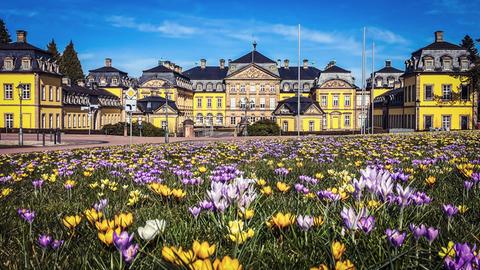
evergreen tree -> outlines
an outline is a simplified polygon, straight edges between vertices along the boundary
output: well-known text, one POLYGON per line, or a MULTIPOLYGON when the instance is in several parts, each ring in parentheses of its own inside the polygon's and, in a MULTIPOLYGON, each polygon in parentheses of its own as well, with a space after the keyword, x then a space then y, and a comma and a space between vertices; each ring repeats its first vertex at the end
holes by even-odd
POLYGON ((84 78, 82 67, 80 62, 78 58, 77 52, 75 51, 73 42, 71 41, 66 47, 60 59, 60 72, 64 74, 64 76, 68 77, 73 83, 79 80, 84 78))
MULTIPOLYGON (((468 83, 472 86, 473 96, 475 94, 477 102, 480 95, 480 57, 478 51, 472 38, 467 34, 462 41, 460 45, 466 49, 469 53, 469 59, 472 63, 472 67, 467 71, 466 79, 461 79, 465 82, 468 83)), ((473 106, 477 106, 477 110, 475 110, 476 118, 478 122, 480 119, 480 101, 473 106)), ((477 39, 477 42, 480 42, 480 39, 477 39)))
POLYGON ((47 46, 47 50, 52 54, 53 58, 55 61, 59 61, 61 56, 60 55, 57 49, 57 46, 53 38, 50 43, 47 46))
POLYGON ((467 34, 461 42, 460 46, 466 49, 470 53, 469 58, 472 63, 476 62, 477 58, 479 57, 477 48, 475 47, 475 43, 473 39, 468 35, 467 34))
POLYGON ((1 18, 0 21, 0 44, 4 44, 12 42, 11 41, 11 39, 9 33, 3 20, 1 18))

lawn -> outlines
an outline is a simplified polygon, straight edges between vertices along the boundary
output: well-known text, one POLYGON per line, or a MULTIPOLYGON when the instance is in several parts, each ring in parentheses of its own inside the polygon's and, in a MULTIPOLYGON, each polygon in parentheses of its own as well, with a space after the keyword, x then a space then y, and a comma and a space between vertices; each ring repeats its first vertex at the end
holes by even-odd
POLYGON ((79 269, 336 269, 479 269, 480 256, 477 252, 480 212, 480 132, 464 132, 338 137, 308 137, 278 140, 270 139, 223 143, 191 143, 127 146, 0 156, 0 267, 10 269, 38 268, 79 269))

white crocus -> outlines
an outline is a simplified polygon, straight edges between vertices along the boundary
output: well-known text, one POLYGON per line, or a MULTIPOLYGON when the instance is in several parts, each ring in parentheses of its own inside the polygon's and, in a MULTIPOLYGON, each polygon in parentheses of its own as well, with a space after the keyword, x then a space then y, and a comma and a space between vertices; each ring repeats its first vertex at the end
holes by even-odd
POLYGON ((145 241, 149 241, 156 237, 159 233, 163 233, 165 229, 166 225, 166 224, 165 220, 153 219, 155 220, 148 220, 146 221, 146 225, 143 227, 139 227, 137 231, 138 231, 138 235, 145 241))

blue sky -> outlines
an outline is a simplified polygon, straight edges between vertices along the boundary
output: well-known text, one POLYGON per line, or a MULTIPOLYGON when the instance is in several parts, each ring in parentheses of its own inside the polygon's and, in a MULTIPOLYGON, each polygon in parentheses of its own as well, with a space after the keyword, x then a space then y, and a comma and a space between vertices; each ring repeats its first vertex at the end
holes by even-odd
MULTIPOLYGON (((287 58, 295 64, 297 60, 297 25, 302 24, 302 59, 308 59, 321 69, 331 60, 336 60, 338 65, 353 71, 359 85, 361 77, 361 51, 362 27, 367 26, 367 50, 371 48, 372 41, 376 43, 376 68, 383 67, 385 59, 391 59, 395 67, 403 69, 405 61, 414 50, 433 42, 433 31, 444 30, 446 40, 457 43, 467 34, 480 39, 480 29, 478 21, 480 14, 480 1, 450 0, 430 0, 398 1, 396 5, 389 1, 309 1, 246 1, 175 0, 109 1, 46 0, 40 1, 22 1, 7 1, 1 4, 0 17, 5 20, 13 40, 17 29, 28 30, 28 42, 43 48, 53 37, 61 51, 71 39, 80 57, 84 71, 102 66, 105 57, 112 57, 114 66, 128 72, 132 76, 141 76, 141 71, 155 66, 160 59, 173 61, 186 69, 192 67, 202 58, 207 59, 207 65, 218 65, 219 58, 234 59, 251 50, 253 38, 257 41, 259 51, 274 60, 287 58)), ((371 60, 369 55, 367 75, 371 70, 371 60)))

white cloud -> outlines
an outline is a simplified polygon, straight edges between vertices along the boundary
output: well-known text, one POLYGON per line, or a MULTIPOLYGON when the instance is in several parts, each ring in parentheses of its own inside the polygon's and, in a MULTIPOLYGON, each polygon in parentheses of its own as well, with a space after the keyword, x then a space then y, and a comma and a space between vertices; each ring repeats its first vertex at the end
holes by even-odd
POLYGON ((83 61, 86 60, 94 59, 95 58, 95 54, 93 53, 79 53, 78 56, 79 60, 83 61))
POLYGON ((389 30, 383 29, 376 27, 367 27, 367 34, 371 34, 373 39, 376 41, 381 41, 390 44, 407 44, 408 42, 407 40, 400 35, 397 34, 389 30))
POLYGON ((158 25, 149 23, 142 23, 138 22, 132 17, 115 16, 111 16, 106 19, 110 23, 115 27, 119 27, 135 29, 142 32, 156 32, 161 33, 168 36, 175 37, 180 37, 192 35, 197 33, 199 30, 194 27, 185 26, 174 22, 168 21, 164 21, 158 25))
POLYGON ((4 9, 6 10, 1 10, 0 13, 1 14, 3 13, 7 15, 19 16, 26 17, 33 17, 37 15, 39 13, 36 11, 29 11, 14 9, 4 9))

